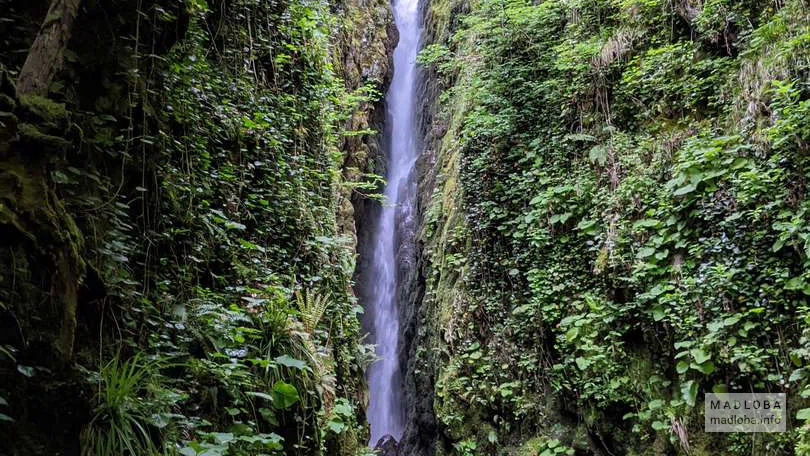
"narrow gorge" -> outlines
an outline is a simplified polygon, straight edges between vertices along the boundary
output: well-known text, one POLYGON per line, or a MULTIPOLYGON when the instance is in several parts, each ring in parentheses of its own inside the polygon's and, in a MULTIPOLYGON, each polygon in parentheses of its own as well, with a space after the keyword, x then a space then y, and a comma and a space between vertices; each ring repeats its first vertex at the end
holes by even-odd
POLYGON ((370 281, 370 301, 366 311, 373 316, 372 333, 380 360, 369 367, 368 376, 370 395, 368 411, 372 447, 387 434, 400 441, 404 428, 405 411, 399 353, 401 285, 407 280, 407 269, 413 267, 414 253, 416 183, 413 175, 417 158, 417 133, 414 123, 416 59, 420 31, 417 0, 398 0, 393 4, 395 23, 399 32, 399 40, 393 52, 393 78, 385 99, 387 110, 385 130, 385 141, 387 145, 387 168, 383 207, 372 238, 373 246, 370 262, 370 269, 364 279, 370 281))

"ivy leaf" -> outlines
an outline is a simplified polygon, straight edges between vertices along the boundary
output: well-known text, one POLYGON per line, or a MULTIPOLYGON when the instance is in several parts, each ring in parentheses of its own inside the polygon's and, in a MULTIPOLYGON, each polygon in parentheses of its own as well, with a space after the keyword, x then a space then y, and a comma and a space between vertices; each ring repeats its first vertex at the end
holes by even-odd
POLYGON ((527 304, 516 307, 512 312, 513 315, 518 315, 530 313, 533 313, 533 306, 530 304, 527 304))
POLYGON ((796 418, 800 420, 810 420, 810 408, 804 408, 806 409, 802 409, 797 412, 796 418))
POLYGON ((596 231, 597 221, 584 219, 577 224, 577 229, 581 230, 586 234, 590 234, 596 231))
POLYGON ((692 367, 697 370, 706 375, 710 374, 715 370, 715 366, 711 360, 710 360, 700 364, 692 364, 692 367))
POLYGON ((804 280, 800 277, 796 277, 787 281, 784 286, 784 289, 789 290, 799 290, 803 288, 805 284, 804 285, 804 280))
POLYGON ((670 427, 666 422, 660 421, 654 421, 651 426, 654 430, 659 431, 667 429, 670 427))
POLYGON ((646 258, 654 254, 655 253, 655 249, 650 247, 647 247, 640 249, 637 255, 638 258, 641 259, 646 258))
POLYGON ((337 414, 347 417, 352 417, 354 414, 354 409, 350 403, 345 399, 339 399, 332 410, 337 414))
POLYGON ((233 433, 229 433, 213 432, 211 435, 216 443, 221 444, 226 443, 232 441, 235 437, 233 433))
POLYGON ((653 319, 657 322, 663 320, 665 317, 665 312, 662 306, 656 306, 652 309, 653 319))
POLYGON ((806 372, 804 368, 798 368, 800 369, 795 369, 792 373, 789 378, 789 382, 794 382, 800 380, 806 376, 806 372))
POLYGON ((327 424, 328 428, 336 434, 339 434, 348 427, 344 424, 342 421, 334 420, 330 420, 327 424))
POLYGON ((735 315, 725 318, 723 322, 725 326, 732 326, 737 323, 741 319, 741 315, 735 315))
POLYGON ((696 348, 689 351, 697 364, 702 364, 707 361, 712 357, 707 354, 704 350, 700 348, 696 348))
POLYGON ((656 410, 661 408, 665 405, 663 401, 659 399, 656 399, 649 402, 648 407, 651 410, 656 410))
POLYGON ((565 212, 567 213, 553 215, 550 219, 550 223, 552 224, 559 223, 565 223, 573 214, 569 212, 565 212))
POLYGON ((576 357, 575 362, 580 370, 586 370, 589 366, 591 364, 589 360, 586 359, 581 357, 576 357))
POLYGON ((805 295, 810 295, 810 286, 806 283, 802 277, 798 277, 791 279, 786 282, 784 288, 787 290, 798 290, 802 291, 805 295))
POLYGON ((676 371, 680 374, 681 374, 685 373, 688 369, 690 364, 685 361, 682 360, 677 363, 676 367, 676 371))

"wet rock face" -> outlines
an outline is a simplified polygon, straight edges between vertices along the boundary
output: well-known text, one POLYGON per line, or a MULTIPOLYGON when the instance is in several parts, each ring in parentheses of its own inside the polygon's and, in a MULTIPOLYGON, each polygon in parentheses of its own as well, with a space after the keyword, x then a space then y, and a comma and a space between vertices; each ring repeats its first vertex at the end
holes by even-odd
POLYGON ((390 435, 384 435, 377 443, 374 449, 380 451, 379 456, 399 456, 398 443, 395 438, 390 435))
MULTIPOLYGON (((370 85, 380 93, 385 93, 392 76, 392 56, 397 37, 390 0, 337 0, 334 7, 340 18, 339 25, 333 37, 335 45, 332 49, 334 70, 344 81, 347 92, 355 93, 363 86, 370 85)), ((347 244, 358 253, 354 279, 357 286, 353 289, 361 302, 365 302, 363 271, 366 267, 373 221, 377 218, 379 203, 348 186, 342 186, 337 200, 336 221, 339 233, 348 239, 347 244)), ((381 132, 345 136, 338 146, 345 156, 342 171, 344 182, 365 182, 367 173, 385 174, 385 163, 381 132)), ((348 131, 383 132, 385 117, 385 108, 383 99, 360 104, 343 126, 348 131)), ((362 378, 357 377, 357 396, 350 398, 364 410, 368 404, 368 394, 362 378)), ((361 422, 366 422, 365 416, 361 413, 357 418, 361 422)), ((348 377, 355 374, 345 372, 338 375, 348 377)))
MULTIPOLYGON (((434 413, 434 387, 441 362, 436 355, 441 344, 441 329, 434 324, 439 321, 435 299, 425 295, 426 287, 426 277, 431 277, 431 258, 426 248, 435 243, 427 234, 425 215, 437 186, 437 172, 442 168, 438 163, 438 152, 444 133, 443 124, 438 118, 440 93, 443 89, 436 74, 429 68, 419 68, 417 95, 418 101, 416 111, 419 146, 421 154, 417 162, 417 212, 419 216, 413 260, 398 292, 404 304, 400 315, 402 338, 400 359, 405 371, 404 392, 407 406, 406 429, 398 445, 400 453, 404 455, 432 456, 439 453, 439 432, 434 413)), ((436 36, 437 24, 427 8, 422 10, 423 18, 423 42, 441 42, 436 36)))
MULTIPOLYGON (((333 59, 336 73, 343 78, 348 92, 353 93, 365 85, 369 85, 382 94, 386 92, 392 76, 393 66, 393 53, 398 37, 394 23, 390 0, 339 0, 342 23, 334 37, 335 43, 333 59)), ((346 182, 362 182, 366 173, 385 175, 385 159, 382 142, 382 133, 372 133, 346 136, 339 147, 344 153, 343 175, 346 182)), ((337 222, 341 233, 352 239, 351 244, 361 249, 367 244, 366 235, 371 229, 371 221, 377 218, 377 203, 347 186, 341 192, 338 203, 337 222)), ((383 132, 385 117, 385 101, 381 98, 374 101, 362 103, 345 122, 344 128, 349 131, 364 131, 383 132)), ((364 256, 361 250, 360 255, 360 269, 364 256)))

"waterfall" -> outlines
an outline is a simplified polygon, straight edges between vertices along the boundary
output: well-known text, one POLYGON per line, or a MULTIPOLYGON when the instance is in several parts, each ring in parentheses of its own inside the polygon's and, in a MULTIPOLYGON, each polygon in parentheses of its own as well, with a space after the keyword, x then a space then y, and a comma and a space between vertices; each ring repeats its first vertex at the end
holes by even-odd
POLYGON ((379 359, 368 370, 370 401, 367 415, 371 430, 370 445, 375 445, 381 437, 388 435, 400 440, 404 427, 404 413, 401 375, 398 355, 399 335, 398 281, 404 264, 408 263, 412 251, 415 210, 416 189, 414 170, 417 154, 415 136, 414 106, 416 58, 420 33, 418 0, 394 0, 394 15, 400 38, 394 52, 393 80, 386 95, 386 122, 385 131, 388 144, 387 186, 385 192, 385 202, 373 236, 369 278, 372 291, 368 305, 373 319, 372 331, 379 359))

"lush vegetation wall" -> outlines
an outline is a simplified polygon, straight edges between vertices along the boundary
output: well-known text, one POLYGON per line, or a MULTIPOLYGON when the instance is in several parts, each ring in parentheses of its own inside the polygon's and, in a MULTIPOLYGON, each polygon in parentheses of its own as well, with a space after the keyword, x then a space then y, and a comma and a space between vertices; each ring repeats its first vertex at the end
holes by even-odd
POLYGON ((810 417, 806 366, 810 360, 807 184, 810 113, 810 17, 807 1, 648 0, 432 1, 425 4, 427 42, 420 59, 433 79, 424 90, 437 96, 425 112, 426 149, 422 176, 425 297, 419 343, 409 370, 435 387, 432 402, 439 433, 435 446, 439 454, 691 454, 808 454, 810 447, 804 421, 810 417), (783 434, 704 434, 701 410, 704 391, 767 391, 788 393, 790 431, 783 434))
POLYGON ((0 290, 0 454, 70 454, 354 454, 366 448, 364 370, 374 352, 360 340, 359 307, 352 293, 355 236, 351 200, 360 201, 376 187, 369 185, 379 96, 389 75, 390 5, 378 0, 336 2, 227 0, 174 2, 114 0, 54 1, 50 8, 42 2, 0 1, 0 290), (59 61, 45 62, 59 69, 42 91, 32 93, 16 83, 35 37, 58 33, 59 61))

